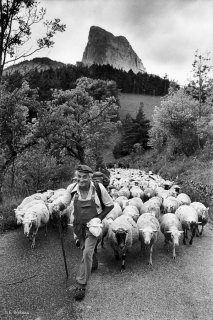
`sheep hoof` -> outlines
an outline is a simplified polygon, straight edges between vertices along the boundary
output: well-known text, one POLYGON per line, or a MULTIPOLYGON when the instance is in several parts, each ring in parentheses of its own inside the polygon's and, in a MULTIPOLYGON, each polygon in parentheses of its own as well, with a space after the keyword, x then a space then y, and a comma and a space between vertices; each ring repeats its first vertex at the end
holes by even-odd
POLYGON ((122 274, 125 270, 125 266, 122 266, 120 270, 120 271, 122 274))
POLYGON ((183 239, 183 244, 186 245, 186 241, 184 240, 183 239))
POLYGON ((191 241, 190 239, 189 244, 192 245, 192 240, 191 241))
POLYGON ((200 232, 200 235, 202 235, 202 232, 200 232))
POLYGON ((173 260, 176 260, 176 256, 173 256, 173 260))
POLYGON ((196 234, 196 237, 199 237, 200 235, 201 234, 196 234))

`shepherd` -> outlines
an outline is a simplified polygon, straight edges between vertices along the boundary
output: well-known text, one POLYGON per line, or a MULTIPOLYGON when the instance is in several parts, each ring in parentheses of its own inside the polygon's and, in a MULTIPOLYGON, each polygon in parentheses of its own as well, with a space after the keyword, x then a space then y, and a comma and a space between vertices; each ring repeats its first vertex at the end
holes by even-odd
POLYGON ((95 249, 99 236, 101 233, 101 222, 114 207, 113 201, 102 183, 96 183, 92 181, 93 171, 88 165, 79 165, 76 169, 75 176, 77 181, 68 186, 61 202, 58 207, 58 210, 62 211, 73 201, 74 210, 73 213, 74 218, 73 223, 73 230, 82 250, 82 257, 76 278, 75 299, 80 301, 84 298, 88 281, 92 270, 98 269, 98 263, 97 254, 95 249))

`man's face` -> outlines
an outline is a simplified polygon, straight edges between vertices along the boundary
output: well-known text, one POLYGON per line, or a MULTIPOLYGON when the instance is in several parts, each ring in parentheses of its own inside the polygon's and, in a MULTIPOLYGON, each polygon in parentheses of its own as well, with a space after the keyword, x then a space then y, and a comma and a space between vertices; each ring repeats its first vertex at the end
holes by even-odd
POLYGON ((89 187, 90 183, 90 178, 89 173, 77 172, 76 175, 77 181, 80 187, 89 187))

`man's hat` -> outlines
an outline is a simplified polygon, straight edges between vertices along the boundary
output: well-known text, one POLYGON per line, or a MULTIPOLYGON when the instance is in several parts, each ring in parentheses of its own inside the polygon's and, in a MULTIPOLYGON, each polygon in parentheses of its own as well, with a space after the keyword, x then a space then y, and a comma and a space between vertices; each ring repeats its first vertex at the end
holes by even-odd
POLYGON ((76 169, 78 172, 87 173, 93 173, 93 171, 89 166, 83 165, 78 165, 76 169))
POLYGON ((97 171, 93 173, 93 178, 103 178, 103 173, 99 171, 97 171))

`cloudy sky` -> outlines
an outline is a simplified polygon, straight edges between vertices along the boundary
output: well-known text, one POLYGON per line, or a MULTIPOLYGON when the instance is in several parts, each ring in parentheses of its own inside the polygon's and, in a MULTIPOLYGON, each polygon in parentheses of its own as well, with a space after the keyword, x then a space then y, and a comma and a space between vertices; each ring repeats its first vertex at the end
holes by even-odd
MULTIPOLYGON (((36 55, 37 56, 46 56, 54 60, 74 64, 78 61, 81 61, 84 49, 87 43, 89 30, 92 25, 98 26, 112 33, 116 36, 122 35, 126 37, 137 54, 141 59, 148 73, 156 74, 162 77, 167 73, 170 79, 176 80, 181 84, 185 83, 192 77, 192 64, 195 52, 198 49, 201 54, 209 53, 212 59, 213 47, 213 0, 40 0, 40 4, 47 9, 46 19, 60 18, 67 26, 66 31, 55 38, 55 46, 36 55)), ((37 29, 37 34, 41 33, 41 30, 37 29)))

